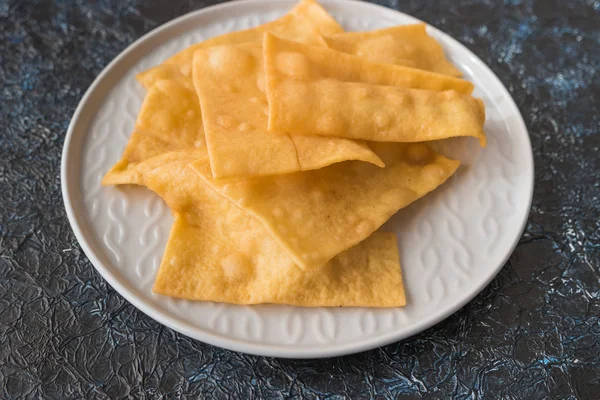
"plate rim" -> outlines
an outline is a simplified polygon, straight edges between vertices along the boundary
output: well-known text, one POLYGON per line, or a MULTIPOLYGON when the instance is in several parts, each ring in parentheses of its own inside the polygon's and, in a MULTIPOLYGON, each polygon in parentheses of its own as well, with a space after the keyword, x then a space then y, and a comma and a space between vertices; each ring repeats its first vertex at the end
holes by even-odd
POLYGON ((507 106, 518 115, 517 127, 526 133, 525 140, 528 145, 527 160, 530 165, 530 173, 527 177, 529 188, 526 211, 511 245, 499 264, 481 279, 477 284, 469 287, 467 295, 457 300, 443 312, 421 320, 402 332, 394 331, 358 342, 351 342, 335 347, 300 346, 288 347, 280 345, 270 345, 226 338, 214 333, 192 326, 166 311, 157 308, 140 297, 106 267, 86 238, 81 224, 76 214, 72 199, 73 189, 68 176, 68 165, 73 156, 69 152, 77 129, 81 123, 85 111, 95 91, 107 80, 112 69, 127 58, 140 46, 162 35, 175 27, 201 15, 241 6, 252 7, 261 4, 295 4, 297 0, 236 0, 202 8, 185 14, 157 27, 136 40, 119 53, 101 72, 94 80, 81 99, 70 121, 62 149, 60 173, 62 197, 68 220, 79 244, 92 265, 109 284, 116 291, 139 310, 156 321, 188 337, 216 346, 253 355, 290 358, 319 358, 346 355, 376 348, 407 338, 425 330, 447 318, 463 307, 482 291, 494 279, 513 253, 521 238, 527 223, 533 199, 535 170, 532 146, 528 130, 519 109, 507 88, 492 70, 476 55, 464 45, 451 36, 419 19, 399 11, 376 4, 363 2, 356 0, 321 0, 322 4, 326 9, 328 5, 344 5, 356 7, 370 8, 374 11, 399 14, 406 18, 427 24, 428 29, 443 37, 447 41, 469 54, 475 63, 479 64, 496 82, 508 102, 507 106))

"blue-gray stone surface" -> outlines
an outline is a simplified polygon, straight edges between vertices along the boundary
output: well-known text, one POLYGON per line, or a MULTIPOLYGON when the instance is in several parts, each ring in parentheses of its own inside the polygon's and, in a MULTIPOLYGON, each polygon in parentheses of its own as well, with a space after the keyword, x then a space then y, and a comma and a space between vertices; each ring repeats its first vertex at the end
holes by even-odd
POLYGON ((250 356, 217 348, 186 338, 143 315, 106 284, 81 251, 67 221, 60 194, 59 169, 61 149, 69 121, 80 98, 97 74, 125 47, 146 32, 179 15, 216 2, 180 0, 156 1, 0 0, 0 399, 162 398, 313 398, 600 399, 600 75, 600 1, 486 0, 381 0, 377 3, 417 16, 461 41, 487 63, 508 88, 522 112, 531 135, 536 165, 534 200, 526 230, 513 256, 489 287, 456 314, 432 328, 409 339, 372 351, 334 359, 297 361, 250 356))

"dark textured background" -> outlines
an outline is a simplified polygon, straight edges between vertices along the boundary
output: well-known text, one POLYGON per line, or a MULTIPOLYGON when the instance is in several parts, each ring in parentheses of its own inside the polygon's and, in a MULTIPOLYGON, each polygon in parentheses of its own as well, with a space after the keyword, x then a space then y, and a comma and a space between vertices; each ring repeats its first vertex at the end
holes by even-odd
POLYGON ((217 397, 222 398, 353 397, 419 398, 561 398, 600 399, 600 135, 599 131, 600 1, 519 1, 431 0, 377 1, 422 19, 454 36, 481 57, 500 77, 514 97, 523 114, 532 138, 536 167, 536 188, 527 230, 513 256, 491 285, 467 306, 442 323, 410 339, 369 352, 333 359, 309 361, 271 359, 234 353, 191 340, 164 327, 139 312, 106 284, 82 253, 70 229, 62 204, 59 179, 60 152, 70 118, 87 87, 106 64, 136 38, 174 17, 215 2, 207 1, 0 1, 0 398, 176 398, 217 397))

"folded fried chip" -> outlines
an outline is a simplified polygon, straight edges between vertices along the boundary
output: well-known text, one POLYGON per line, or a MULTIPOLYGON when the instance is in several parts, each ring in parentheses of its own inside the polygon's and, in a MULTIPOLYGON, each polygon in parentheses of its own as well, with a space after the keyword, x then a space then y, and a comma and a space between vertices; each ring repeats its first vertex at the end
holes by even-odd
POLYGON ((335 35, 325 37, 328 46, 335 50, 355 55, 372 62, 399 65, 431 71, 436 73, 458 77, 463 74, 446 59, 442 46, 426 32, 426 24, 421 24, 402 25, 373 31, 340 33, 335 35))
POLYGON ((273 303, 303 306, 339 306, 394 307, 406 305, 395 234, 377 232, 358 245, 341 254, 318 270, 302 271, 269 235, 259 222, 213 191, 187 165, 194 160, 207 160, 207 154, 200 149, 171 152, 147 160, 134 167, 143 184, 163 198, 174 213, 175 220, 154 286, 156 293, 180 298, 241 304, 273 303))
POLYGON ((384 166, 364 141, 356 141, 340 138, 323 138, 299 135, 275 134, 267 130, 268 114, 268 105, 266 99, 262 49, 260 44, 245 44, 230 46, 216 46, 197 52, 194 61, 193 77, 202 110, 207 145, 209 152, 213 178, 245 177, 271 175, 316 169, 335 163, 347 160, 360 160, 384 166))
POLYGON ((398 86, 406 88, 422 89, 438 91, 454 90, 464 94, 471 94, 474 88, 472 83, 462 79, 399 65, 381 64, 370 62, 360 57, 327 48, 308 45, 279 38, 267 32, 264 34, 263 47, 267 77, 267 88, 269 79, 275 70, 281 70, 298 79, 334 79, 347 82, 351 82, 398 86))
POLYGON ((329 79, 306 80, 287 75, 285 71, 273 68, 268 79, 269 116, 268 129, 275 132, 286 132, 294 134, 309 134, 387 142, 421 142, 461 136, 470 136, 478 138, 483 147, 487 143, 483 128, 486 114, 481 100, 453 91, 438 92, 429 90, 409 89, 399 87, 345 82, 329 79))
POLYGON ((319 267, 338 254, 364 240, 399 210, 436 188, 452 175, 459 165, 458 161, 450 160, 437 153, 424 144, 374 143, 373 148, 386 165, 385 169, 359 162, 344 162, 317 170, 277 176, 249 179, 213 180, 208 162, 199 160, 190 165, 215 190, 261 221, 276 242, 290 255, 297 265, 305 269, 319 267))
POLYGON ((226 45, 246 43, 261 43, 263 32, 273 32, 279 36, 298 41, 315 44, 324 44, 323 39, 317 34, 328 35, 344 32, 340 25, 314 0, 302 0, 289 12, 277 20, 246 30, 236 31, 215 37, 189 47, 169 58, 162 64, 137 75, 137 79, 148 89, 158 80, 165 77, 171 77, 175 69, 186 77, 191 77, 193 56, 197 50, 219 45, 226 45))

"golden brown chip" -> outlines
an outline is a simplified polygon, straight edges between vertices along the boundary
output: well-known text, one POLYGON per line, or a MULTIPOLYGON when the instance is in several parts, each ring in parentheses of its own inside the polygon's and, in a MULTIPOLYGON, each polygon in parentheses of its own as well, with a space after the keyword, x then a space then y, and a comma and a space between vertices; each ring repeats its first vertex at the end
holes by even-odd
POLYGON ((274 67, 268 79, 269 115, 269 130, 273 132, 285 132, 299 134, 309 134, 387 142, 417 142, 437 140, 460 136, 470 136, 478 138, 483 147, 487 143, 483 128, 486 114, 480 100, 453 91, 439 92, 429 90, 409 89, 398 87, 345 82, 328 79, 305 80, 292 77, 274 67))
POLYGON ((394 64, 431 71, 436 73, 458 77, 463 74, 446 59, 442 46, 426 32, 426 23, 396 26, 388 28, 364 32, 347 32, 325 37, 328 46, 335 50, 355 55, 375 63, 394 64))
POLYGON ((406 305, 395 234, 376 232, 364 241, 337 256, 321 268, 308 271, 300 270, 274 241, 265 235, 263 243, 252 240, 248 242, 236 233, 224 236, 231 241, 215 239, 223 236, 217 227, 206 223, 199 226, 190 224, 185 216, 175 213, 175 220, 153 290, 157 293, 178 298, 239 304, 256 304, 265 303, 293 305, 307 307, 337 307, 342 306, 373 307, 398 307, 406 305), (240 246, 247 246, 252 252, 239 251, 240 246))
POLYGON ((348 82, 366 83, 378 85, 389 85, 407 88, 422 89, 441 91, 452 90, 465 94, 471 94, 474 88, 472 83, 465 80, 418 69, 397 65, 372 63, 360 57, 326 48, 308 45, 283 39, 269 33, 265 33, 263 45, 267 77, 273 76, 274 70, 279 69, 298 79, 333 79, 348 82))
POLYGON ((133 167, 142 184, 148 187, 164 199, 176 217, 154 287, 156 293, 180 298, 241 304, 273 303, 306 306, 340 306, 395 307, 405 305, 405 300, 395 235, 388 233, 376 233, 358 245, 336 257, 320 269, 303 272, 268 234, 259 222, 206 186, 202 179, 187 166, 193 160, 208 160, 203 150, 185 150, 163 154, 145 161, 133 167))
POLYGON ((196 52, 193 75, 197 93, 201 104, 212 173, 214 178, 243 177, 280 174, 321 168, 330 164, 347 160, 361 160, 383 166, 378 157, 373 153, 365 142, 338 138, 325 138, 290 135, 285 133, 273 134, 267 130, 268 108, 265 93, 262 49, 260 44, 246 44, 231 46, 217 46, 196 52))
POLYGON ((387 165, 383 169, 370 164, 351 161, 332 165, 321 169, 278 176, 250 179, 213 180, 208 161, 199 160, 190 165, 215 190, 261 221, 269 233, 300 267, 307 269, 319 267, 338 254, 364 240, 400 209, 435 189, 454 173, 460 163, 441 156, 424 144, 374 143, 372 148, 387 165))

